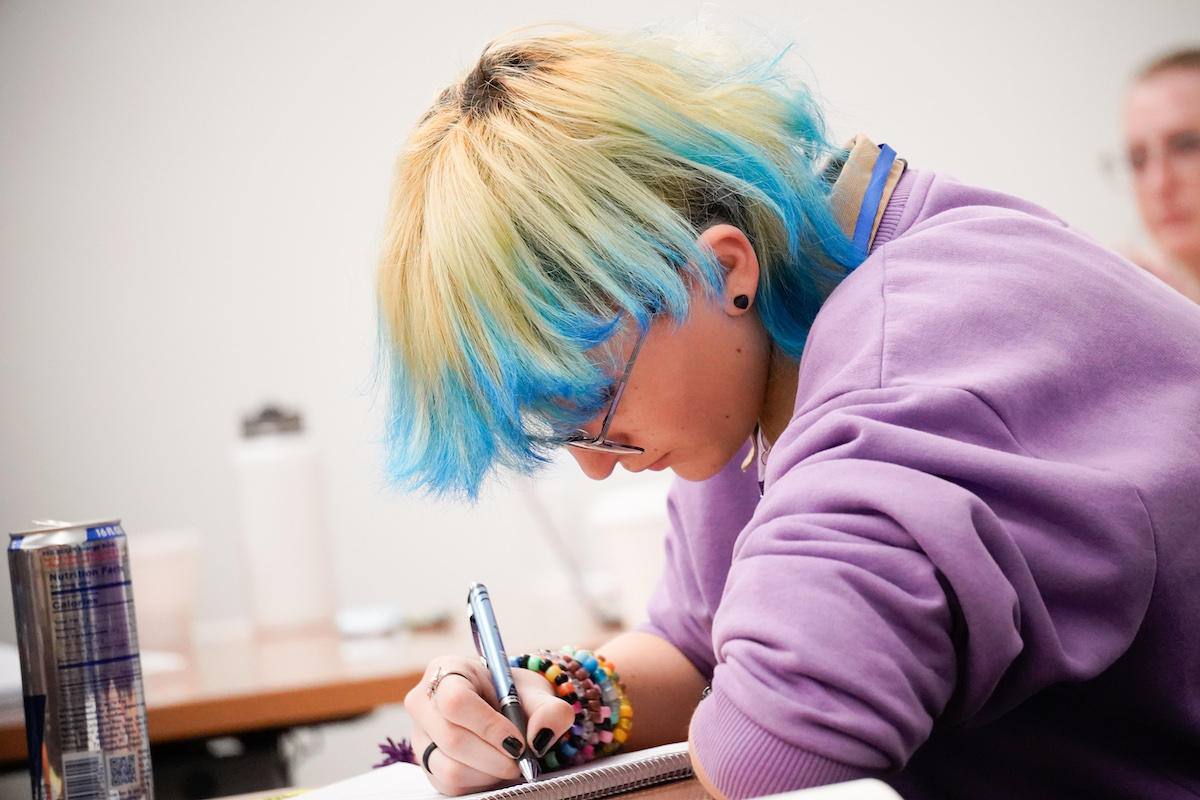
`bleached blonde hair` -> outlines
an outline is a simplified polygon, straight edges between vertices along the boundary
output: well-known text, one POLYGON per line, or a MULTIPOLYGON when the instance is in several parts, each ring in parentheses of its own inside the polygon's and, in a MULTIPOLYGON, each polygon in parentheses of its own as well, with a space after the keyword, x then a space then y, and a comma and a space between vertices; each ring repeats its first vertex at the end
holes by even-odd
POLYGON ((671 36, 559 28, 506 36, 491 43, 470 73, 445 90, 416 126, 398 159, 378 284, 383 349, 391 383, 388 428, 390 474, 401 486, 473 495, 494 468, 532 469, 564 435, 595 415, 604 401, 612 369, 596 354, 625 318, 645 327, 654 313, 686 318, 689 281, 716 292, 723 282, 720 268, 697 244, 697 233, 718 220, 739 226, 754 244, 763 272, 755 302, 771 337, 786 351, 798 356, 820 303, 853 263, 852 249, 828 210, 828 185, 814 165, 833 151, 826 142, 822 118, 808 91, 783 75, 778 59, 716 63, 671 36))

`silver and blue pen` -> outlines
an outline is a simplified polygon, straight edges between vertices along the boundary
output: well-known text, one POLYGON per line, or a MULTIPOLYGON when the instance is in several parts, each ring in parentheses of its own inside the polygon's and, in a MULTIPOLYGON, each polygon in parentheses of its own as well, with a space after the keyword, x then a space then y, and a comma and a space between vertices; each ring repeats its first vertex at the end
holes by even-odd
MULTIPOLYGON (((471 584, 468 597, 471 629, 477 651, 487 666, 500 706, 499 710, 518 730, 524 743, 527 736, 527 720, 519 699, 486 586, 476 582, 471 584)), ((526 743, 517 760, 520 771, 526 782, 536 781, 539 776, 538 762, 526 743)))

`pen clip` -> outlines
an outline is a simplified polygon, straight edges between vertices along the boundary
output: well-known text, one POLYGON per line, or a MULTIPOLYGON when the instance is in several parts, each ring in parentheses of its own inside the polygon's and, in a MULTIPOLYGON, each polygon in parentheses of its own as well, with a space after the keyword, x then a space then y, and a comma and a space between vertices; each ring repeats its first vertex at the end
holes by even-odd
POLYGON ((486 666, 489 666, 479 633, 478 627, 474 613, 472 612, 469 618, 470 627, 476 651, 486 666))

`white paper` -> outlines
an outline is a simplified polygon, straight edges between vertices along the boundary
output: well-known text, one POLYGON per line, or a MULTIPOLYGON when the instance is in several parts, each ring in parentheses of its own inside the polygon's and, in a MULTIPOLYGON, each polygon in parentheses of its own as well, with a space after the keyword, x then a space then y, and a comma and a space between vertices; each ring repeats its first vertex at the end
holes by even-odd
MULTIPOLYGON (((416 764, 400 763, 377 769, 302 795, 305 800, 444 800, 444 796, 438 793, 429 782, 422 768, 416 764)), ((608 757, 585 765, 554 772, 547 775, 546 780, 592 770, 634 763, 658 755, 687 751, 687 743, 677 743, 608 757)), ((461 796, 456 800, 484 800, 491 795, 491 791, 461 796)))
MULTIPOLYGON (((446 800, 430 784, 422 768, 418 765, 403 763, 390 765, 302 795, 302 800, 446 800)), ((900 800, 900 796, 884 782, 873 779, 861 779, 842 783, 774 795, 773 800, 872 800, 900 800)), ((658 755, 687 751, 687 743, 676 743, 609 757, 586 765, 548 774, 547 779, 637 762, 658 755)), ((486 800, 494 793, 484 792, 459 797, 455 800, 486 800)))

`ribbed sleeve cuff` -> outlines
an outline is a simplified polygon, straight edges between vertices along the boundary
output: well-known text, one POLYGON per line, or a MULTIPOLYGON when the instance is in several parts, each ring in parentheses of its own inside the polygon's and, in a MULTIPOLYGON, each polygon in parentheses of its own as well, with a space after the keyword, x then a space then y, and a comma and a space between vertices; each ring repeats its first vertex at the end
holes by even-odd
POLYGON ((768 732, 734 706, 723 694, 715 693, 700 704, 692 720, 690 736, 693 749, 707 776, 730 800, 763 796, 808 787, 840 782, 869 776, 867 771, 832 760, 787 743, 768 732))

